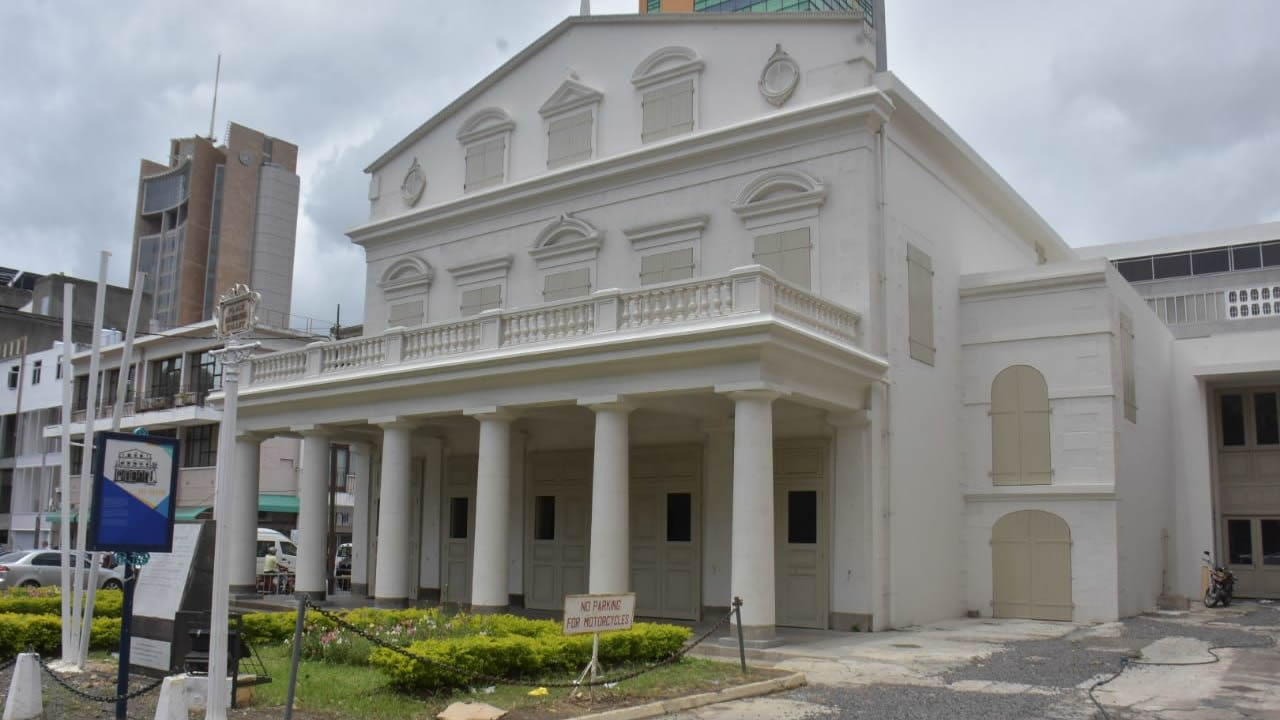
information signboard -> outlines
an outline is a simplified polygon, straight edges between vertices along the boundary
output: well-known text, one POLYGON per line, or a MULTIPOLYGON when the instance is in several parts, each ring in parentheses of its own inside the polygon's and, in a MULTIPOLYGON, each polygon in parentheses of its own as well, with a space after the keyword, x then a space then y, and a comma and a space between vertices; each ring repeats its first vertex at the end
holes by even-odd
POLYGON ((619 593, 617 594, 591 594, 571 595, 565 596, 563 631, 565 635, 627 630, 631 629, 634 621, 635 593, 619 593))
POLYGON ((169 552, 172 547, 177 474, 178 440, 174 438, 99 431, 96 435, 93 476, 93 497, 89 517, 87 548, 92 551, 129 552, 169 552))

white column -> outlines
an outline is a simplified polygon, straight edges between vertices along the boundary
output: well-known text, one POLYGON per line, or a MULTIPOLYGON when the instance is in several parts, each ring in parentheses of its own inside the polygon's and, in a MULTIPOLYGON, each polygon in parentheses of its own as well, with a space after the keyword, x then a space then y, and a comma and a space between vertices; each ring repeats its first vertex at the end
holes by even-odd
POLYGON ((595 413, 595 430, 592 490, 589 593, 622 593, 630 590, 629 469, 629 415, 633 407, 614 398, 612 401, 586 403, 595 413))
POLYGON ((472 610, 478 612, 505 610, 508 604, 507 578, 508 570, 508 529, 510 497, 510 425, 513 415, 493 408, 485 411, 469 412, 480 421, 471 599, 472 610))
POLYGON ((370 444, 361 442, 350 443, 350 466, 353 477, 352 540, 351 575, 351 594, 356 597, 366 597, 368 592, 367 571, 369 548, 369 514, 372 459, 372 449, 370 444))
POLYGON ((314 425, 294 430, 302 434, 301 454, 302 466, 299 485, 298 548, 295 588, 296 592, 308 594, 314 599, 323 600, 326 595, 326 545, 329 455, 329 434, 314 425))
POLYGON ((410 519, 411 425, 399 420, 390 420, 378 423, 383 430, 383 437, 378 525, 378 540, 379 552, 376 559, 375 605, 379 607, 407 607, 409 596, 406 552, 402 551, 409 539, 410 519))
POLYGON ((233 481, 236 487, 229 525, 229 529, 234 533, 229 547, 231 559, 230 577, 231 593, 239 595, 256 595, 256 547, 259 493, 260 437, 252 434, 242 434, 235 438, 235 465, 233 481))
POLYGON ((775 611, 775 540, 772 403, 780 394, 769 390, 745 390, 728 394, 735 401, 732 532, 731 593, 742 600, 742 625, 747 641, 767 642, 774 639, 775 611))
POLYGON ((441 499, 444 474, 444 439, 440 437, 428 437, 423 440, 425 455, 423 485, 423 504, 418 596, 423 598, 423 590, 427 600, 438 603, 440 598, 441 534, 441 499))
POLYGON ((871 630, 874 624, 876 588, 874 560, 872 489, 866 444, 870 415, 864 410, 854 411, 828 414, 827 421, 834 429, 834 481, 831 502, 834 517, 839 519, 832 528, 832 621, 834 629, 849 630, 855 625, 861 630, 871 630))
POLYGON ((709 607, 708 616, 715 617, 729 610, 732 597, 730 582, 732 550, 732 518, 733 420, 727 417, 721 420, 703 421, 702 428, 706 434, 705 466, 703 488, 703 498, 716 500, 703 502, 703 523, 702 602, 704 607, 709 607))

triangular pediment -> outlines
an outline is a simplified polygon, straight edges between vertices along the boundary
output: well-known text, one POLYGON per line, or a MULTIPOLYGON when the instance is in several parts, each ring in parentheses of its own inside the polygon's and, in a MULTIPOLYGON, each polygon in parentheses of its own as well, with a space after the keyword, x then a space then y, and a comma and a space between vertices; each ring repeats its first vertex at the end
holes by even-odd
POLYGON ((588 105, 599 103, 603 97, 602 93, 571 78, 564 81, 540 108, 539 112, 544 118, 588 105))

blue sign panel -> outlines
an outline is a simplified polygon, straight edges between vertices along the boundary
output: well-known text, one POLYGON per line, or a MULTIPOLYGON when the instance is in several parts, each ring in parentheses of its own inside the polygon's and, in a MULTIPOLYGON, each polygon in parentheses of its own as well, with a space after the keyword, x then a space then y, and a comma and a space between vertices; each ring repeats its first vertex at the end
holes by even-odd
POLYGON ((133 552, 170 552, 172 546, 178 467, 178 439, 113 432, 98 432, 96 438, 93 466, 94 480, 92 505, 89 519, 87 548, 92 551, 133 552))

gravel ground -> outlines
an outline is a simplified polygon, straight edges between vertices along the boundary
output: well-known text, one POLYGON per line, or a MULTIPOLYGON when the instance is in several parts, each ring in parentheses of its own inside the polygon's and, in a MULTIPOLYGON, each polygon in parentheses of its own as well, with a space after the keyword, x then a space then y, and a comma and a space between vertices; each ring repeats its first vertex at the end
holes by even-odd
MULTIPOLYGON (((46 672, 42 672, 42 698, 46 718, 95 720, 115 717, 115 704, 92 701, 80 697, 60 685, 46 672)), ((62 676, 65 682, 75 688, 93 695, 114 697, 116 688, 115 669, 91 662, 89 671, 83 674, 62 676)), ((130 700, 128 706, 128 718, 140 720, 151 720, 154 716, 159 693, 159 685, 140 697, 130 700)), ((0 674, 0 704, 7 697, 12 673, 11 667, 0 674)), ((153 678, 131 675, 129 687, 131 692, 156 682, 153 678)))
POLYGON ((825 706, 831 710, 826 714, 809 716, 815 718, 873 718, 887 720, 956 720, 966 718, 980 718, 984 720, 1021 720, 1027 718, 1059 719, 1087 717, 1078 713, 1070 714, 1062 708, 1062 698, 1056 695, 1018 694, 1002 694, 979 692, 959 692, 943 688, 900 685, 879 685, 859 688, 807 688, 789 693, 788 698, 825 706))
MULTIPOLYGON (((1280 607, 1245 601, 1231 610, 1245 610, 1241 615, 1221 613, 1206 622, 1204 616, 1150 615, 1123 620, 1116 633, 1099 632, 1099 628, 1083 628, 1058 639, 1011 642, 996 654, 944 673, 938 679, 947 684, 968 681, 1011 683, 1036 687, 1027 691, 991 692, 924 686, 888 684, 852 687, 807 687, 779 696, 814 705, 795 713, 795 718, 871 718, 923 720, 1012 720, 1032 717, 1056 720, 1097 717, 1083 687, 1091 679, 1119 671, 1125 657, 1138 657, 1142 648, 1164 637, 1190 637, 1218 646, 1271 647, 1274 643, 1268 635, 1244 630, 1244 626, 1280 631, 1280 607)), ((1112 717, 1125 717, 1113 711, 1112 717)))

